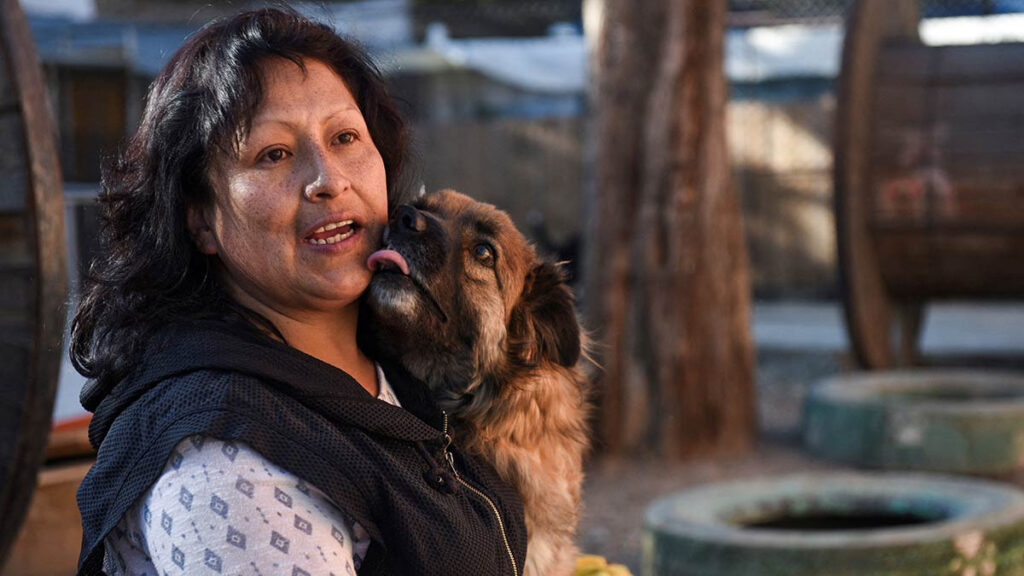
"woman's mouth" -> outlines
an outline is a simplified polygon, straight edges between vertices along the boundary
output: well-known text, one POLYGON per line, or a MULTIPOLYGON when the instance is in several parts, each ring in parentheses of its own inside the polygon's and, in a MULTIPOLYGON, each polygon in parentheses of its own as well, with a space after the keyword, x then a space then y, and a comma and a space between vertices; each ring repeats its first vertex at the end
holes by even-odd
POLYGON ((338 243, 352 236, 356 232, 358 227, 352 219, 325 224, 303 239, 303 242, 313 245, 325 245, 338 243))

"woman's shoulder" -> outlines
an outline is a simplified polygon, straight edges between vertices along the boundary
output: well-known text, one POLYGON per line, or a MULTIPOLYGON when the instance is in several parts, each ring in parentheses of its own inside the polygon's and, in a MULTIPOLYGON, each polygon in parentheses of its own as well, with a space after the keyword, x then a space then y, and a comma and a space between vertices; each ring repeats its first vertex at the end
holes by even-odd
POLYGON ((358 563, 369 545, 368 534, 320 490, 289 471, 277 466, 246 443, 194 435, 181 441, 174 449, 160 477, 125 515, 116 531, 108 537, 108 544, 120 557, 117 563, 127 566, 138 564, 140 555, 151 558, 152 563, 169 567, 175 565, 182 570, 234 566, 275 559, 288 562, 306 573, 317 573, 319 569, 331 564, 358 563))
POLYGON ((233 501, 249 501, 276 502, 289 509, 298 498, 318 504, 331 502, 323 492, 306 482, 290 471, 278 466, 244 441, 222 440, 197 433, 184 439, 174 447, 160 476, 149 492, 151 499, 178 501, 190 512, 195 493, 210 494, 207 505, 216 514, 225 516, 223 505, 233 501))

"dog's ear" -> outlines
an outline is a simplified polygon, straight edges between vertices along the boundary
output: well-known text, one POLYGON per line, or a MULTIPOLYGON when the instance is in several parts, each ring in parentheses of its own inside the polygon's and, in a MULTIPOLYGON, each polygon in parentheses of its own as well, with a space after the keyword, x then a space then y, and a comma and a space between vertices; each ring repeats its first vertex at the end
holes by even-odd
POLYGON ((552 361, 566 367, 575 365, 581 356, 581 333, 575 310, 573 295, 566 282, 562 270, 555 264, 541 262, 532 269, 526 280, 521 298, 512 313, 509 329, 511 350, 517 359, 527 365, 535 365, 542 360, 552 361))

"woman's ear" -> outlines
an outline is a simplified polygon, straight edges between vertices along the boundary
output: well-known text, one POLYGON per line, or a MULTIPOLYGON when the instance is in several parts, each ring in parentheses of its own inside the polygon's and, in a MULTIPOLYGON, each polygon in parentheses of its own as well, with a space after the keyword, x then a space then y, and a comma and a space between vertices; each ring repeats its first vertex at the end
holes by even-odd
POLYGON ((215 237, 202 208, 197 205, 192 205, 187 208, 187 226, 190 234, 196 246, 200 253, 208 255, 212 255, 217 254, 218 249, 215 237))

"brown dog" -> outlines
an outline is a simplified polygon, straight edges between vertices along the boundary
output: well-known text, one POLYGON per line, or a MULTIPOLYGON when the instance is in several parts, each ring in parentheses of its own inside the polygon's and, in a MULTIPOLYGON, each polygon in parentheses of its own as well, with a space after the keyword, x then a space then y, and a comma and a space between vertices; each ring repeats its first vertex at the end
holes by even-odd
POLYGON ((369 287, 364 314, 369 314, 369 341, 374 353, 397 362, 430 386, 443 409, 452 416, 457 442, 469 452, 485 455, 507 482, 518 488, 524 505, 528 539, 525 575, 554 576, 571 574, 578 552, 572 540, 580 513, 583 454, 587 446, 585 378, 577 365, 582 353, 582 336, 570 291, 558 266, 541 260, 504 212, 447 189, 399 208, 385 237, 386 249, 372 255, 367 264, 377 271, 369 287))

